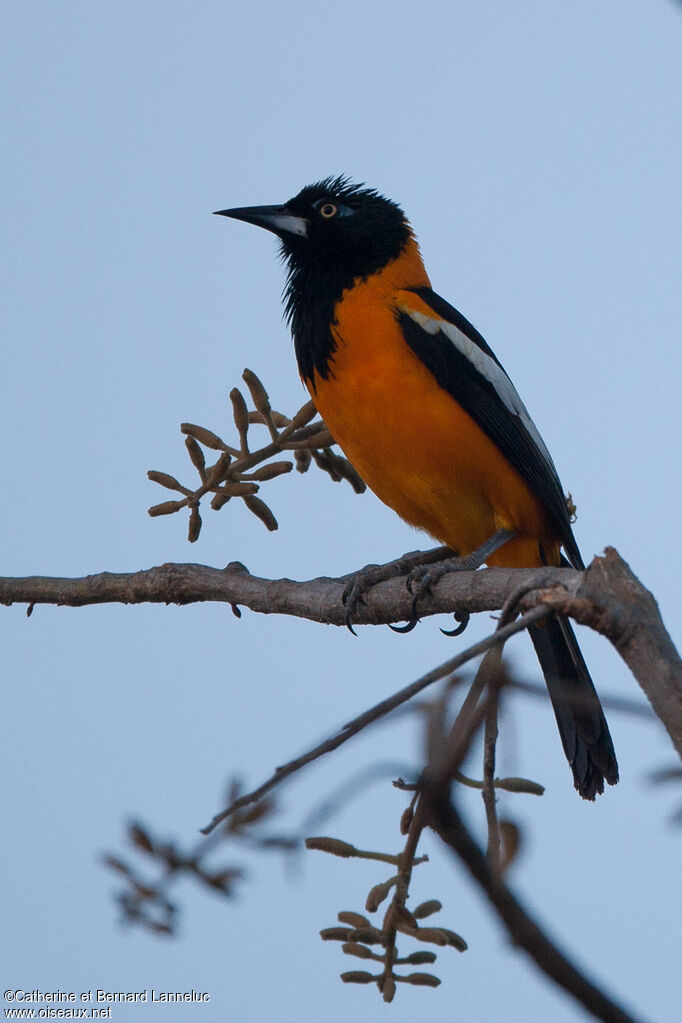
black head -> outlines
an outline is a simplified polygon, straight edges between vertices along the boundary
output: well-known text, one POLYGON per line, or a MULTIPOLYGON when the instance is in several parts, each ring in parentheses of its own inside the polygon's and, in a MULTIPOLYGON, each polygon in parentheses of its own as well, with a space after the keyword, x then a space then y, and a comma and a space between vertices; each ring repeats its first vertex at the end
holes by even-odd
POLYGON ((260 226, 276 234, 280 240, 282 257, 287 264, 288 274, 285 292, 286 314, 292 328, 300 370, 305 379, 311 379, 314 368, 323 378, 329 374, 328 361, 334 349, 334 342, 330 331, 336 303, 357 278, 366 278, 400 255, 411 235, 409 224, 399 206, 372 189, 353 184, 345 177, 329 178, 306 187, 282 206, 265 206, 223 210, 220 214, 260 226))

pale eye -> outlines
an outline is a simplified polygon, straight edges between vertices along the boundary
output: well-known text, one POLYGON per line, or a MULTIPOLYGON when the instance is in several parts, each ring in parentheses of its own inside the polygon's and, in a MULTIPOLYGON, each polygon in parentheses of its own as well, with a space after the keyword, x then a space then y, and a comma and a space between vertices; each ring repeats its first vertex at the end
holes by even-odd
POLYGON ((330 201, 326 201, 320 205, 319 212, 322 217, 326 219, 330 219, 336 216, 340 210, 336 203, 330 201))

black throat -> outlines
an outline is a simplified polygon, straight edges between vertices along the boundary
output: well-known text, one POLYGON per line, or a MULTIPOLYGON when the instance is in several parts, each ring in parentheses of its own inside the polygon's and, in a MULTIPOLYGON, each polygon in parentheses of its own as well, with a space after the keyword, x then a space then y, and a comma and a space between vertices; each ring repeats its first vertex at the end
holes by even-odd
POLYGON ((305 382, 314 390, 315 373, 324 380, 333 374, 331 362, 336 345, 332 330, 336 320, 336 307, 345 291, 379 271, 402 253, 410 237, 409 226, 399 206, 372 190, 350 184, 344 179, 328 179, 304 189, 285 206, 293 214, 306 219, 307 236, 280 234, 282 256, 287 265, 288 273, 284 294, 286 313, 294 341, 299 371, 305 382), (320 201, 325 197, 335 204, 342 203, 343 215, 326 221, 319 214, 320 201))

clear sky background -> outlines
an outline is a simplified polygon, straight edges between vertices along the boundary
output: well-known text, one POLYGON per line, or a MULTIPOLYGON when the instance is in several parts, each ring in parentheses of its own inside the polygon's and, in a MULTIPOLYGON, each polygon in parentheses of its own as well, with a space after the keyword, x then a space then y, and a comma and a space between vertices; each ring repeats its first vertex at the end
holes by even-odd
MULTIPOLYGON (((146 508, 168 496, 145 479, 151 467, 193 480, 177 425, 187 419, 229 434, 228 393, 247 365, 263 377, 276 407, 290 413, 305 400, 280 309, 282 275, 271 236, 209 215, 227 206, 284 201, 311 180, 343 171, 401 201, 416 228, 435 288, 478 326, 512 375, 578 505, 577 536, 586 559, 614 544, 657 597, 671 634, 679 638, 680 388, 679 379, 682 8, 669 0, 381 2, 51 2, 5 2, 1 15, 2 157, 2 575, 65 575, 134 570, 168 561, 243 562, 257 575, 337 575, 427 544, 369 494, 359 498, 319 473, 280 479, 265 489, 281 528, 272 535, 241 506, 207 514, 199 543, 187 545, 185 518, 148 519, 146 508)), ((120 851, 123 825, 131 815, 188 844, 221 803, 226 776, 235 771, 255 785, 280 763, 491 628, 483 615, 462 640, 444 640, 432 618, 407 638, 366 627, 355 640, 344 630, 207 606, 127 607, 0 609, 2 696, 2 987, 202 990, 212 995, 207 1007, 114 1009, 112 1019, 194 1021, 413 1018, 573 1022, 583 1015, 516 953, 461 870, 427 838, 432 864, 419 869, 413 898, 440 897, 442 922, 465 935, 471 951, 439 955, 437 992, 403 987, 387 1010, 374 989, 342 986, 336 976, 355 964, 316 936, 343 909, 358 909, 383 870, 310 852, 288 869, 278 856, 226 850, 224 859, 249 867, 239 900, 225 903, 187 884, 178 893, 184 908, 178 939, 164 941, 120 926, 101 852, 120 851)), ((674 1020, 679 1010, 680 833, 668 825, 680 793, 651 786, 647 774, 676 760, 661 726, 610 713, 623 781, 592 806, 575 795, 548 704, 520 697, 502 726, 501 768, 544 781, 548 794, 501 801, 525 832, 524 850, 509 879, 553 932, 600 980, 647 1020, 674 1020)), ((357 741, 283 792, 282 828, 296 829, 318 800, 365 765, 389 761, 405 772, 418 766, 422 740, 414 722, 401 721, 357 741)), ((401 800, 383 779, 368 787, 324 830, 365 846, 398 850, 401 800)), ((635 697, 639 689, 607 642, 581 630, 581 641, 601 693, 635 697)), ((526 678, 540 678, 528 641, 519 636, 509 653, 526 678)))

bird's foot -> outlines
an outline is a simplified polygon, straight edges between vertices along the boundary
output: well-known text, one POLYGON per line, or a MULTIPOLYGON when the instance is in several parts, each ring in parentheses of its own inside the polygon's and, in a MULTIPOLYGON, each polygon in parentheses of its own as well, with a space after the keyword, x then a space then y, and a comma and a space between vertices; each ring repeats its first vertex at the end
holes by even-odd
MULTIPOLYGON (((513 537, 513 530, 499 529, 476 550, 465 556, 454 555, 441 560, 437 563, 416 565, 407 575, 407 588, 412 595, 411 618, 407 625, 396 630, 403 632, 410 631, 418 621, 417 606, 420 599, 425 594, 432 595, 432 588, 443 576, 452 572, 478 570, 490 556, 513 537)), ((454 630, 442 630, 446 636, 459 636, 466 627, 470 617, 468 613, 457 613, 454 618, 459 624, 454 630)))
MULTIPOLYGON (((395 560, 383 565, 367 565, 362 569, 346 577, 346 585, 342 594, 342 600, 345 610, 344 620, 347 628, 355 635, 353 619, 360 606, 366 606, 365 595, 378 583, 401 576, 409 577, 412 572, 438 561, 451 556, 452 552, 446 547, 441 547, 423 552, 410 552, 395 560)), ((415 616, 413 621, 408 622, 406 626, 390 626, 396 632, 410 632, 418 622, 415 616)))

